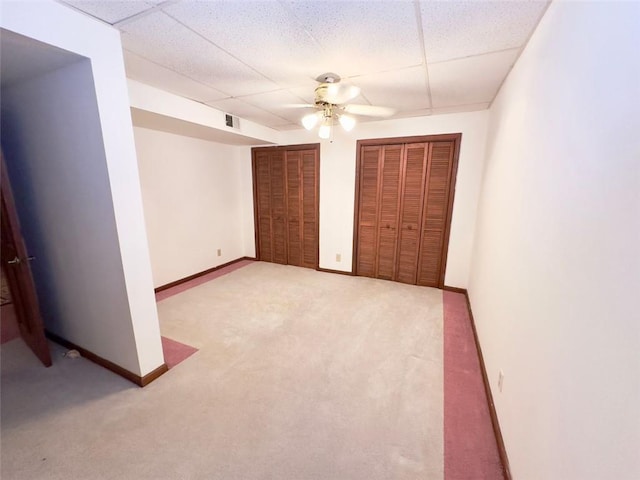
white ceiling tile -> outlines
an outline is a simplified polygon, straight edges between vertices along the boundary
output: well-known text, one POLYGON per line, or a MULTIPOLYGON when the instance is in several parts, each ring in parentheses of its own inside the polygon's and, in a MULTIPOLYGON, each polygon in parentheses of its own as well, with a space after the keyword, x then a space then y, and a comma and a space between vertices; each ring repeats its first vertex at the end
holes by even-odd
POLYGON ((483 109, 490 103, 546 7, 547 1, 513 1, 341 0, 320 1, 302 0, 129 0, 59 0, 109 23, 116 23, 122 34, 128 77, 179 95, 208 104, 243 118, 282 130, 297 128, 304 109, 286 108, 288 104, 313 103, 316 76, 332 71, 362 89, 362 95, 350 102, 386 106, 399 109, 394 118, 483 109), (423 46, 427 55, 429 86, 423 62, 423 46), (428 86, 434 105, 429 104, 428 86))
POLYGON ((156 12, 122 26, 123 36, 123 44, 125 48, 156 63, 181 73, 188 77, 211 86, 230 96, 238 96, 278 89, 277 85, 262 76, 162 12, 156 12))
POLYGON ((322 49, 288 11, 278 2, 227 1, 183 2, 172 5, 163 10, 169 15, 186 25, 234 56, 257 70, 283 87, 309 85, 313 85, 315 78, 323 71, 318 71, 317 59, 322 57, 322 49))
POLYGON ((249 104, 239 99, 228 99, 206 103, 217 109, 236 116, 273 128, 283 125, 291 124, 289 120, 282 118, 262 109, 249 104))
POLYGON ((420 7, 425 43, 427 62, 435 62, 523 46, 538 23, 548 3, 547 1, 466 1, 436 2, 421 0, 420 7))
POLYGON ((433 108, 490 102, 494 99, 499 87, 520 53, 520 49, 513 49, 504 51, 433 64, 428 66, 433 108))
POLYGON ((110 0, 112 1, 104 0, 100 1, 90 0, 64 0, 65 3, 92 16, 100 19, 110 24, 115 23, 154 7, 154 2, 135 0, 110 0))
POLYGON ((348 79, 355 85, 361 88, 363 95, 374 105, 393 107, 399 110, 416 110, 430 107, 426 79, 426 70, 424 66, 420 66, 382 73, 355 77, 348 79))
POLYGON ((323 56, 315 59, 319 70, 316 75, 329 71, 334 72, 344 77, 372 73, 422 64, 422 50, 414 4, 410 1, 334 1, 326 2, 290 1, 284 3, 291 12, 320 44, 324 49, 323 56))
POLYGON ((293 95, 301 99, 302 99, 302 103, 308 103, 312 104, 315 100, 315 89, 318 85, 318 83, 314 81, 313 85, 306 86, 293 88, 289 88, 288 91, 293 95))
POLYGON ((124 56, 126 73, 127 77, 141 82, 196 101, 204 102, 223 99, 229 96, 209 86, 193 80, 181 74, 169 69, 156 64, 127 50, 124 50, 124 56))

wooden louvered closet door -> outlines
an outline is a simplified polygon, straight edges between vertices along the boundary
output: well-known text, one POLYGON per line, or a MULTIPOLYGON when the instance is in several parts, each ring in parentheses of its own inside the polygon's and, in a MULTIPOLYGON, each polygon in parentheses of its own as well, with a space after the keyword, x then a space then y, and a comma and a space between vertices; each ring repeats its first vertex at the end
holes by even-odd
POLYGON ((398 218, 400 199, 401 166, 403 149, 401 145, 382 146, 382 156, 380 182, 380 190, 378 212, 378 253, 376 278, 395 280, 398 218))
POLYGON ((270 152, 264 151, 254 152, 254 180, 255 206, 257 222, 256 248, 260 252, 260 256, 266 261, 272 261, 273 255, 273 247, 271 221, 271 157, 270 152))
POLYGON ((265 261, 313 268, 317 268, 318 258, 318 154, 319 148, 313 147, 306 149, 295 147, 270 147, 253 149, 254 194, 256 221, 256 242, 258 259, 265 261))
POLYGON ((298 150, 293 152, 286 152, 287 186, 287 220, 288 224, 287 235, 287 263, 300 266, 302 262, 302 252, 303 248, 302 243, 303 236, 301 230, 303 225, 302 218, 302 190, 300 174, 300 166, 301 154, 298 150))
POLYGON ((406 144, 404 152, 404 168, 401 211, 400 216, 400 227, 398 241, 398 270, 395 280, 405 283, 416 284, 420 244, 420 231, 422 223, 422 211, 425 189, 425 177, 428 160, 429 147, 427 143, 406 144))
POLYGON ((258 226, 257 245, 263 260, 276 263, 286 264, 286 236, 285 213, 285 177, 283 157, 283 153, 275 151, 264 151, 255 153, 254 160, 256 203, 258 226))
POLYGON ((450 197, 451 180, 453 165, 454 146, 452 142, 432 142, 425 189, 427 194, 424 203, 418 278, 417 285, 434 286, 438 285, 441 272, 445 232, 447 224, 448 201, 450 197))
POLYGON ((272 152, 271 161, 271 169, 270 173, 271 185, 272 250, 272 256, 270 261, 283 264, 287 263, 286 215, 286 192, 285 181, 284 158, 283 152, 272 152))
POLYGON ((318 264, 318 256, 319 244, 318 239, 319 223, 318 212, 319 208, 318 199, 318 169, 319 165, 318 160, 318 150, 306 150, 301 152, 301 161, 300 170, 302 190, 302 239, 301 243, 302 247, 301 263, 300 266, 311 268, 317 268, 318 264))
POLYGON ((444 268, 453 195, 452 186, 455 179, 457 145, 459 141, 459 134, 433 137, 421 137, 419 141, 384 144, 378 140, 368 144, 363 140, 359 145, 355 256, 354 267, 357 275, 393 280, 405 283, 432 286, 442 286, 444 278, 444 268))
POLYGON ((286 160, 287 178, 286 182, 287 190, 287 218, 288 222, 287 239, 287 264, 311 268, 315 268, 317 264, 317 257, 318 245, 316 232, 318 224, 316 197, 317 185, 316 181, 317 177, 316 171, 317 165, 315 150, 296 150, 285 152, 286 160))
POLYGON ((359 206, 357 222, 358 230, 357 244, 356 269, 357 274, 362 276, 375 277, 377 273, 378 205, 378 184, 380 165, 382 154, 382 148, 378 146, 364 146, 361 151, 360 161, 359 206))

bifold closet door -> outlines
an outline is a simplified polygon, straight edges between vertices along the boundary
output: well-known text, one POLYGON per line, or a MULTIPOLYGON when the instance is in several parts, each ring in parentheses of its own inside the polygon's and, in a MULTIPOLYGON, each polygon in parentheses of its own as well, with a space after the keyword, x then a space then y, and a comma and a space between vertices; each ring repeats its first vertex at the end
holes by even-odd
POLYGON ((286 211, 284 154, 280 151, 262 151, 255 154, 255 181, 258 224, 258 245, 261 260, 283 264, 287 264, 286 237, 286 211))
POLYGON ((303 190, 302 199, 302 248, 303 246, 301 267, 316 268, 318 265, 318 257, 319 243, 318 239, 319 231, 319 220, 318 215, 319 207, 318 188, 319 164, 318 149, 306 150, 301 152, 301 164, 300 168, 301 176, 301 182, 303 190))
POLYGON ((398 281, 415 285, 418 267, 419 243, 424 193, 424 182, 428 153, 428 144, 421 144, 373 146, 364 147, 361 153, 360 174, 360 201, 357 270, 358 275, 398 281))
POLYGON ((317 265, 317 228, 318 224, 316 198, 317 185, 316 162, 316 150, 295 150, 285 152, 286 162, 287 218, 287 263, 291 265, 313 268, 317 265))
POLYGON ((360 207, 358 223, 359 230, 357 268, 358 275, 394 280, 396 269, 397 237, 403 151, 403 145, 365 147, 361 155, 360 174, 360 207))
POLYGON ((359 169, 359 205, 357 226, 358 230, 357 243, 356 273, 361 276, 376 277, 377 273, 378 201, 379 195, 378 182, 383 148, 379 146, 364 146, 361 150, 359 169))
POLYGON ((424 201, 421 237, 420 258, 418 264, 418 273, 417 284, 427 286, 437 286, 442 283, 440 278, 442 265, 444 244, 451 198, 450 191, 453 181, 454 155, 455 145, 453 141, 445 142, 432 142, 425 190, 427 195, 424 201))
POLYGON ((404 151, 404 168, 400 220, 400 228, 398 234, 398 248, 397 273, 394 279, 400 282, 411 284, 416 284, 419 259, 423 204, 425 191, 425 180, 429 155, 429 144, 425 143, 406 144, 404 151))
POLYGON ((446 135, 446 141, 421 141, 393 144, 381 144, 377 141, 360 146, 358 165, 358 191, 356 219, 356 248, 354 265, 356 275, 392 280, 410 284, 441 286, 443 279, 443 260, 446 256, 446 240, 452 201, 452 184, 455 171, 455 151, 459 135, 446 135))
POLYGON ((376 278, 394 280, 396 272, 398 229, 398 218, 399 214, 402 162, 404 149, 402 145, 391 145, 382 147, 379 206, 379 214, 377 238, 378 249, 376 278))
POLYGON ((254 194, 255 204, 257 252, 259 260, 312 268, 316 268, 318 261, 318 149, 308 149, 277 147, 253 148, 254 194))

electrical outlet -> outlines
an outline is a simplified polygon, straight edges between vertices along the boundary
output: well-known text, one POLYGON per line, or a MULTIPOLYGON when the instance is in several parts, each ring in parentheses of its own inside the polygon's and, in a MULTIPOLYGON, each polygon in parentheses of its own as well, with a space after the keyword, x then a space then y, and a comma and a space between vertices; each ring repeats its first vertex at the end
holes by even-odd
POLYGON ((342 254, 338 253, 336 255, 336 262, 341 262, 341 255, 342 254))
POLYGON ((221 249, 217 249, 217 256, 220 257, 221 255, 221 249))
POLYGON ((499 372, 498 381, 498 388, 499 392, 502 392, 503 388, 504 377, 504 373, 501 369, 499 372))

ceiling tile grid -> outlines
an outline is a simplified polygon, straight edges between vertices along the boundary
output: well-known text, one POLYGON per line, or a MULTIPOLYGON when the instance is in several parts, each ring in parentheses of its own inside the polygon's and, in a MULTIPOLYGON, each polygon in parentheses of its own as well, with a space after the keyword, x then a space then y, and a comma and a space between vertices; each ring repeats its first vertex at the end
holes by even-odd
POLYGON ((276 2, 249 2, 237 1, 195 2, 183 2, 172 5, 165 9, 168 15, 192 29, 222 49, 276 82, 282 87, 306 85, 314 85, 313 79, 318 76, 316 62, 323 54, 322 49, 295 20, 282 5, 276 2))
POLYGON ((123 26, 123 46, 134 53, 179 72, 193 79, 211 86, 231 96, 236 96, 250 94, 277 89, 277 85, 241 62, 162 12, 156 12, 123 26))
POLYGON ((523 46, 538 22, 548 2, 530 1, 490 1, 442 2, 420 1, 420 8, 427 61, 431 63, 514 48, 523 46))
POLYGON ((290 106, 296 104, 305 103, 302 99, 286 90, 278 90, 280 91, 269 92, 241 97, 240 100, 252 105, 268 111, 291 122, 297 122, 301 116, 301 111, 290 106))
POLYGON ((228 95, 216 89, 182 74, 157 64, 128 50, 124 50, 124 55, 125 67, 127 75, 130 78, 184 97, 193 100, 204 103, 229 97, 228 95))
POLYGON ((445 62, 436 63, 429 66, 429 75, 433 107, 444 107, 478 103, 490 103, 495 96, 503 80, 509 72, 520 53, 520 49, 516 48, 477 56, 462 58, 445 62))
POLYGON ((428 94, 426 70, 424 66, 416 66, 387 72, 351 77, 350 81, 360 87, 366 97, 372 104, 376 105, 393 107, 401 111, 408 110, 425 109, 431 107, 428 94))
POLYGON ((413 1, 285 1, 284 3, 295 17, 324 48, 326 56, 318 58, 319 70, 315 76, 326 71, 334 71, 344 77, 368 74, 422 64, 422 51, 414 5, 413 1))
POLYGON ((85 0, 64 0, 64 3, 92 16, 102 20, 109 24, 113 24, 152 8, 158 4, 152 1, 137 1, 117 0, 107 1, 85 0))
MULTIPOLYGON (((488 108, 546 9, 549 1, 525 0, 513 1, 346 0, 58 0, 63 3, 114 26, 122 32, 127 75, 136 80, 215 107, 237 116, 277 129, 292 129, 308 109, 292 108, 290 104, 313 103, 317 75, 334 71, 346 82, 360 87, 363 93, 351 102, 396 108, 395 118, 488 108)), ((372 120, 361 116, 360 121, 372 120)))

